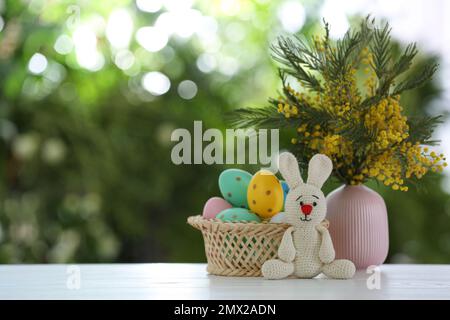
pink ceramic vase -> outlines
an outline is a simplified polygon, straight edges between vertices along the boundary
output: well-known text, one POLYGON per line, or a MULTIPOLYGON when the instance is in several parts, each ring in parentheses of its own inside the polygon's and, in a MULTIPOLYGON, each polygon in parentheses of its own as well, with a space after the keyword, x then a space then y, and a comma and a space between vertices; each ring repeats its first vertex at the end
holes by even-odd
POLYGON ((367 187, 362 185, 358 186, 349 186, 345 185, 331 192, 327 197, 327 218, 330 222, 329 230, 333 241, 336 253, 336 258, 344 258, 352 260, 358 269, 366 268, 371 265, 379 265, 383 263, 387 256, 389 244, 387 212, 385 203, 383 199, 378 193, 367 187))

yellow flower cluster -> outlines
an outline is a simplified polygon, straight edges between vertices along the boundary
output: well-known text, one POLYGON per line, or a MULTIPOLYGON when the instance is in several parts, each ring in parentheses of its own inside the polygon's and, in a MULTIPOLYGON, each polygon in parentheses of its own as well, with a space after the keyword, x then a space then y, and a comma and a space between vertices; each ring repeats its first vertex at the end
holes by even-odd
MULTIPOLYGON (((294 106, 290 105, 288 101, 280 97, 279 102, 277 106, 277 111, 285 116, 285 118, 299 117, 299 111, 297 106, 294 106)), ((290 94, 291 94, 297 98, 298 100, 307 104, 311 104, 311 98, 303 93, 298 92, 289 86, 287 88, 290 94)))
POLYGON ((366 160, 366 165, 361 172, 362 177, 354 177, 351 184, 356 184, 360 183, 367 177, 376 179, 395 190, 408 191, 408 187, 404 186, 405 182, 404 179, 409 179, 413 177, 420 179, 430 170, 434 172, 442 172, 443 168, 447 166, 444 155, 442 154, 438 155, 433 151, 429 152, 428 147, 422 147, 418 144, 412 144, 408 141, 397 146, 385 151, 378 155, 373 156, 369 155, 366 160), (398 157, 399 153, 402 157, 398 157))
POLYGON ((399 58, 395 58, 389 32, 389 27, 377 28, 373 19, 368 18, 361 23, 359 32, 350 32, 340 41, 331 40, 329 36, 329 25, 325 23, 325 35, 312 37, 312 42, 291 40, 282 36, 274 48, 275 55, 284 67, 280 72, 283 84, 283 96, 269 101, 281 116, 268 118, 275 123, 281 119, 298 130, 290 142, 296 145, 303 164, 316 153, 326 154, 333 161, 333 175, 346 184, 358 185, 371 180, 376 180, 395 190, 408 191, 408 184, 430 172, 441 172, 447 165, 444 155, 428 149, 427 144, 435 126, 441 117, 430 117, 414 120, 407 118, 402 107, 400 94, 404 91, 414 89, 429 79, 436 69, 434 64, 425 67, 423 72, 410 74, 406 73, 411 64, 411 60, 417 53, 415 45, 409 45, 399 58), (301 89, 295 90, 288 85, 293 79, 297 79, 301 89))
POLYGON ((373 55, 372 54, 367 47, 362 50, 361 55, 361 62, 364 66, 365 64, 364 72, 367 76, 364 83, 366 88, 367 94, 372 96, 375 94, 377 82, 377 78, 374 69, 373 55))
MULTIPOLYGON (((328 79, 325 72, 322 92, 310 96, 297 92, 288 86, 289 93, 312 108, 322 109, 334 115, 334 121, 325 123, 317 123, 314 118, 307 118, 307 113, 302 110, 301 103, 295 106, 280 98, 278 105, 278 112, 283 114, 285 118, 295 118, 301 120, 301 124, 297 129, 297 137, 290 140, 294 144, 302 144, 305 149, 311 151, 311 155, 315 153, 324 153, 332 159, 336 175, 349 184, 354 185, 361 184, 370 179, 375 179, 390 187, 394 190, 407 191, 406 180, 413 178, 421 179, 428 171, 441 172, 447 165, 443 154, 438 155, 419 143, 410 141, 410 135, 407 117, 402 114, 403 110, 399 96, 388 96, 363 109, 358 107, 364 97, 357 86, 356 76, 357 70, 351 67, 340 79, 328 79), (370 141, 362 147, 358 143, 342 133, 342 131, 361 124, 370 137, 370 141)), ((368 49, 363 49, 361 59, 362 63, 368 67, 363 70, 366 76, 364 84, 367 97, 374 95, 377 83, 376 76, 373 70, 373 58, 368 49)))
POLYGON ((298 115, 298 109, 296 106, 292 106, 287 103, 279 103, 278 106, 278 113, 283 113, 286 118, 295 117, 299 116, 298 115))
MULTIPOLYGON (((367 166, 361 171, 362 175, 367 177, 374 178, 382 182, 387 186, 392 186, 392 189, 396 190, 407 191, 408 187, 404 186, 403 173, 402 175, 403 168, 401 160, 395 157, 395 152, 392 150, 387 150, 379 155, 372 157, 368 157, 367 162, 367 166)), ((355 180, 355 184, 361 181, 355 180)))
POLYGON ((408 131, 407 118, 401 114, 402 108, 399 103, 399 97, 389 97, 384 99, 383 99, 378 103, 370 107, 369 111, 365 114, 364 121, 365 127, 376 136, 375 146, 379 149, 384 149, 397 143, 399 143, 408 138, 408 131))
POLYGON ((323 143, 320 152, 332 155, 337 155, 339 154, 341 141, 342 140, 341 136, 334 134, 330 135, 326 135, 323 139, 323 143))

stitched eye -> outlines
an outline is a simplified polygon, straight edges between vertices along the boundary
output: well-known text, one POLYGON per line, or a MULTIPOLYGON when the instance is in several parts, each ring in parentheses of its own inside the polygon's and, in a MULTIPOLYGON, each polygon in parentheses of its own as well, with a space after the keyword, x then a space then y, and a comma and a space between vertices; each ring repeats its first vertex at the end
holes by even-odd
POLYGON ((301 201, 300 204, 302 207, 304 203, 301 201))
POLYGON ((315 202, 313 202, 313 206, 316 206, 318 204, 315 202))

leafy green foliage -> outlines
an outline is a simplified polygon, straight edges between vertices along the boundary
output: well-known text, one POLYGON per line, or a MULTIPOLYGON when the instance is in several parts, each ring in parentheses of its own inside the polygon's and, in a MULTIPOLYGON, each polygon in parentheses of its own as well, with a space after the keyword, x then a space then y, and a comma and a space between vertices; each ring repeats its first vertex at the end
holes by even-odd
MULTIPOLYGON (((377 27, 373 18, 363 19, 357 28, 350 28, 340 40, 332 41, 329 37, 329 26, 325 21, 323 38, 317 37, 309 41, 298 37, 279 37, 277 45, 273 46, 274 59, 282 64, 279 70, 283 90, 280 99, 269 99, 273 107, 273 112, 269 107, 236 110, 234 124, 238 126, 261 126, 296 127, 299 134, 297 139, 293 138, 292 143, 301 145, 297 155, 309 157, 318 152, 324 153, 331 157, 335 167, 335 177, 348 184, 358 184, 377 177, 384 180, 385 185, 393 184, 394 190, 409 190, 402 186, 405 177, 410 177, 413 169, 418 178, 423 176, 422 166, 431 163, 418 150, 418 144, 432 143, 430 137, 435 127, 439 122, 439 117, 428 117, 407 122, 402 114, 403 109, 399 104, 399 94, 418 87, 431 78, 438 67, 435 63, 427 63, 418 74, 405 73, 411 68, 413 60, 418 52, 416 44, 408 44, 398 57, 394 56, 389 24, 385 23, 382 27, 377 27), (401 169, 399 161, 389 165, 396 167, 396 177, 392 178, 392 171, 383 171, 388 165, 389 159, 408 159, 401 169), (358 80, 364 83, 364 91, 357 85, 358 79, 356 75, 363 67, 366 75, 358 80), (299 83, 300 89, 295 91, 289 83, 289 76, 299 83), (401 75, 403 78, 399 84, 395 85, 401 75), (279 125, 283 118, 285 125, 279 125), (386 174, 378 174, 379 169, 386 174)), ((433 170, 442 170, 442 165, 433 170)))
POLYGON ((435 116, 409 117, 408 122, 410 129, 409 135, 410 135, 408 139, 411 141, 420 141, 424 144, 429 145, 436 145, 439 141, 432 139, 433 130, 434 131, 438 125, 443 123, 443 116, 439 115, 440 116, 435 116))
POLYGON ((233 112, 228 115, 230 121, 234 126, 244 128, 252 127, 259 128, 277 128, 282 125, 283 121, 282 117, 277 113, 273 106, 268 106, 268 107, 248 109, 243 108, 233 110, 233 112))
POLYGON ((394 89, 393 94, 398 95, 405 91, 410 90, 417 88, 421 86, 432 78, 433 74, 437 71, 438 65, 432 62, 433 63, 429 63, 418 72, 415 77, 408 78, 400 82, 394 89))
MULTIPOLYGON (((0 208, 0 263, 111 262, 205 262, 203 242, 200 233, 186 225, 186 217, 200 212, 207 198, 219 195, 216 180, 223 166, 174 166, 170 160, 171 143, 168 134, 176 127, 191 129, 194 120, 203 120, 204 127, 226 129, 225 113, 237 105, 257 105, 264 102, 277 83, 276 75, 265 48, 269 34, 282 31, 274 15, 282 1, 246 2, 256 20, 265 22, 255 27, 248 20, 248 12, 230 17, 215 16, 218 26, 217 36, 222 42, 220 54, 239 60, 242 67, 251 60, 252 68, 240 68, 234 76, 224 75, 217 70, 205 74, 198 70, 197 63, 202 54, 200 40, 195 36, 190 40, 171 39, 167 47, 158 52, 147 52, 132 38, 128 50, 134 54, 141 69, 124 72, 115 65, 115 52, 102 32, 97 35, 97 47, 105 58, 103 69, 93 72, 83 69, 77 63, 75 50, 66 55, 55 53, 55 43, 60 35, 72 36, 75 26, 68 24, 71 13, 65 1, 45 1, 45 7, 40 7, 40 2, 6 0, 1 14, 5 24, 0 33, 0 208), (169 76, 173 86, 165 95, 158 97, 147 96, 141 87, 141 75, 149 71, 159 71, 169 76), (52 74, 32 75, 28 70, 28 62, 36 51, 47 57, 52 74), (199 92, 194 99, 187 101, 180 98, 176 91, 179 81, 190 79, 198 84, 199 92), (223 36, 229 24, 241 26, 247 36, 236 43, 223 36), (54 65, 64 75, 55 82, 49 81, 55 73, 54 65)), ((411 190, 407 194, 388 192, 382 185, 370 184, 385 197, 389 212, 390 240, 389 262, 408 262, 433 263, 448 263, 450 257, 448 228, 450 216, 445 214, 449 197, 441 188, 442 177, 437 175, 421 182, 422 191, 411 190)), ((156 13, 140 12, 133 0, 79 2, 81 22, 100 28, 114 9, 124 8, 134 15, 135 28, 152 25, 162 11, 156 13)), ((409 110, 420 118, 428 113, 429 100, 440 95, 435 83, 429 82, 417 90, 404 92, 409 110)), ((248 116, 257 118, 241 125, 245 128, 255 121, 258 127, 291 127, 275 109, 277 99, 270 99, 261 115, 242 110, 242 121, 248 116)), ((316 42, 310 43, 298 36, 304 43, 304 51, 313 55, 302 68, 322 85, 323 81, 319 73, 327 57, 321 52, 316 55, 316 42)), ((217 12, 214 1, 198 0, 194 4, 205 16, 217 12)), ((298 144, 289 147, 305 166, 310 158, 303 145, 298 144)), ((422 132, 411 131, 412 138, 427 139, 430 122, 413 125, 422 132)), ((309 17, 300 34, 309 34, 318 23, 309 17)), ((310 121, 323 122, 332 121, 327 114, 317 113, 310 121)), ((281 131, 281 146, 288 147, 291 136, 281 131)), ((316 9, 317 3, 304 2, 308 13, 316 9)), ((286 95, 288 73, 284 73, 282 95, 286 95)), ((327 193, 339 185, 332 181, 325 186, 327 193)), ((416 68, 411 74, 421 74, 422 68, 416 68)), ((296 59, 296 48, 292 48, 292 59, 296 59)), ((255 172, 256 167, 247 167, 248 172, 255 172)), ((305 106, 305 101, 298 100, 296 104, 305 106)), ((392 84, 399 87, 402 79, 392 84)))
POLYGON ((281 68, 280 75, 287 74, 293 76, 301 82, 305 87, 319 92, 321 89, 320 81, 305 68, 308 68, 316 71, 320 71, 322 67, 320 56, 315 52, 311 51, 305 42, 297 38, 297 42, 295 42, 289 38, 280 36, 278 39, 278 46, 273 46, 272 49, 274 55, 274 59, 287 67, 281 68))

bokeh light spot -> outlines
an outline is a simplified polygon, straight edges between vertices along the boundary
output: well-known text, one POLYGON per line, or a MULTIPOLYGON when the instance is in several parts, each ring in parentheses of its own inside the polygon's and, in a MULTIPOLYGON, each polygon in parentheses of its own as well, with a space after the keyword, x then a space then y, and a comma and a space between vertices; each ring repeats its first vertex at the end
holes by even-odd
POLYGON ((28 64, 28 68, 31 73, 36 74, 40 74, 44 72, 48 65, 48 62, 46 57, 40 53, 35 53, 31 58, 28 64))
POLYGON ((321 9, 320 14, 330 25, 330 37, 335 39, 343 37, 349 28, 349 23, 345 11, 341 7, 341 5, 336 1, 326 0, 321 9))
POLYGON ((234 58, 232 57, 222 56, 219 63, 219 68, 218 68, 221 73, 228 76, 232 76, 236 74, 239 70, 239 62, 234 58))
POLYGON ((170 81, 168 77, 162 73, 160 72, 154 71, 156 72, 150 72, 145 74, 142 79, 142 84, 143 88, 153 95, 157 96, 165 94, 170 88, 170 81))
POLYGON ((143 27, 139 29, 136 34, 136 39, 139 44, 149 52, 156 52, 162 49, 167 45, 168 41, 168 37, 164 30, 156 27, 146 26, 148 27, 143 27))
POLYGON ((133 65, 135 61, 135 57, 134 57, 133 53, 128 50, 120 50, 116 55, 114 61, 117 66, 122 70, 126 70, 130 69, 133 65))
POLYGON ((66 154, 66 147, 62 140, 61 140, 57 138, 50 138, 43 143, 42 148, 42 158, 46 163, 51 164, 56 164, 62 161, 64 158, 66 154))
POLYGON ((226 15, 231 16, 238 14, 241 8, 241 5, 239 0, 221 0, 220 3, 220 9, 222 13, 226 15))
POLYGON ((136 3, 137 6, 141 11, 154 13, 160 11, 163 5, 163 1, 161 0, 137 0, 136 3))
POLYGON ((191 37, 194 33, 200 29, 202 21, 202 14, 197 10, 191 9, 187 9, 182 11, 171 11, 162 13, 157 19, 155 23, 155 27, 159 28, 159 31, 163 30, 169 35, 175 34, 176 35, 183 38, 187 38, 191 37))
POLYGON ((203 72, 204 73, 208 73, 212 72, 216 68, 217 64, 216 58, 212 54, 204 53, 199 56, 196 63, 199 70, 203 72))
POLYGON ((283 3, 280 7, 278 11, 278 17, 282 25, 283 29, 289 32, 294 33, 300 30, 304 24, 306 16, 304 8, 300 2, 291 0, 292 1, 287 1, 283 3))
POLYGON ((57 53, 64 55, 69 54, 73 49, 73 43, 71 38, 67 35, 63 34, 58 37, 54 45, 54 48, 57 53))
POLYGON ((99 52, 98 52, 96 47, 97 43, 97 38, 95 32, 91 29, 85 26, 79 26, 74 32, 73 37, 73 41, 75 46, 76 54, 77 61, 80 66, 91 71, 97 71, 101 69, 104 65, 105 61, 104 56, 99 52))
POLYGON ((133 31, 133 22, 131 17, 128 11, 124 9, 117 9, 111 13, 110 17, 109 17, 106 29, 106 35, 109 41, 113 47, 118 48, 124 48, 128 47, 133 31))
MULTIPOLYGON (((169 11, 183 11, 189 9, 193 4, 194 0, 164 0, 164 7, 169 11)), ((154 0, 150 0, 152 1, 154 0)))
POLYGON ((194 81, 188 80, 183 80, 178 86, 178 93, 180 97, 184 99, 189 100, 195 97, 198 91, 198 88, 194 81))
POLYGON ((226 37, 231 41, 236 43, 241 41, 244 40, 244 39, 246 35, 246 31, 244 27, 241 23, 235 22, 227 25, 225 32, 226 37))

